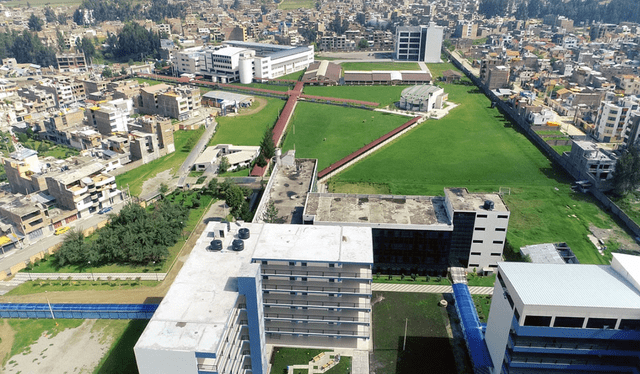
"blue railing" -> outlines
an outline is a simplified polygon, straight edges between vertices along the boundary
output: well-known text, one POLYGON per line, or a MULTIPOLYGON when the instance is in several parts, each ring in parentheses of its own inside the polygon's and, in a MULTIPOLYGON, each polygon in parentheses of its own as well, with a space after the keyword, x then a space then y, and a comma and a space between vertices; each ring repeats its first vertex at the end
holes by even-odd
POLYGON ((49 305, 45 303, 39 304, 22 304, 4 303, 0 305, 0 318, 18 318, 25 319, 34 318, 50 319, 53 317, 63 319, 150 319, 153 315, 159 304, 53 304, 49 305))

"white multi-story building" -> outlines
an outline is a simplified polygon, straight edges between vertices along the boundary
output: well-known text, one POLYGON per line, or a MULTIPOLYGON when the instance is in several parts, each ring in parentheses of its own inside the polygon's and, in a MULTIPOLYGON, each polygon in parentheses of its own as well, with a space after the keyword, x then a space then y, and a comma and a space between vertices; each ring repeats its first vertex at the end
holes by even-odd
POLYGON ((395 59, 402 61, 420 61, 430 63, 436 63, 440 62, 441 49, 444 32, 444 28, 431 22, 428 26, 401 26, 396 28, 396 36, 394 52, 395 52, 395 59))
POLYGON ((103 105, 89 108, 85 111, 87 121, 91 125, 95 126, 100 133, 104 135, 109 136, 115 133, 124 133, 128 132, 130 124, 133 120, 129 117, 133 107, 132 99, 117 99, 109 101, 103 105))
POLYGON ((204 64, 205 53, 203 51, 202 47, 191 47, 175 53, 175 64, 177 69, 180 74, 198 74, 204 64))
POLYGON ((626 97, 620 98, 617 102, 607 101, 601 102, 595 123, 594 135, 599 141, 607 143, 620 143, 624 141, 625 136, 630 117, 630 113, 638 109, 638 97, 626 97))
POLYGON ((157 373, 203 374, 208 373, 241 373, 266 374, 269 364, 265 344, 312 347, 344 347, 367 350, 369 343, 372 251, 371 232, 369 228, 347 227, 319 227, 296 225, 222 223, 210 222, 134 348, 140 374, 157 373))
POLYGON ((548 373, 638 373, 640 363, 640 257, 614 253, 611 266, 519 263, 500 263, 487 325, 485 339, 495 374, 548 373))

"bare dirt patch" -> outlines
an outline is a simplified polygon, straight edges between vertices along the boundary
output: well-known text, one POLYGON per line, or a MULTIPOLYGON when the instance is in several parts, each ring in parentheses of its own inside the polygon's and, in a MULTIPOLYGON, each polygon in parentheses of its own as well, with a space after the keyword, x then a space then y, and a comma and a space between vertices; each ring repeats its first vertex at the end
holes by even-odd
POLYGON ((5 362, 5 358, 7 358, 11 351, 12 346, 14 341, 14 331, 8 323, 7 320, 3 320, 3 322, 0 326, 0 362, 5 362))
POLYGON ((163 183, 167 185, 170 190, 177 184, 178 180, 171 175, 171 170, 166 170, 159 173, 154 177, 145 181, 143 184, 142 189, 140 196, 145 196, 154 192, 158 190, 163 183))
POLYGON ((618 227, 614 229, 602 229, 590 224, 589 229, 592 235, 596 238, 606 243, 609 241, 613 241, 620 244, 620 248, 633 251, 640 251, 640 246, 631 238, 627 235, 618 227))
POLYGON ((266 106, 267 102, 267 100, 261 97, 256 96, 255 99, 254 103, 250 108, 244 109, 240 109, 239 113, 238 114, 232 113, 228 114, 229 117, 238 116, 250 115, 256 113, 260 111, 266 106))
POLYGON ((11 357, 4 369, 3 373, 25 373, 38 374, 61 373, 91 373, 99 363, 101 359, 108 350, 114 337, 103 338, 102 331, 96 332, 91 331, 96 320, 86 320, 77 328, 64 330, 51 338, 46 335, 41 336, 38 341, 31 345, 29 350, 11 357))

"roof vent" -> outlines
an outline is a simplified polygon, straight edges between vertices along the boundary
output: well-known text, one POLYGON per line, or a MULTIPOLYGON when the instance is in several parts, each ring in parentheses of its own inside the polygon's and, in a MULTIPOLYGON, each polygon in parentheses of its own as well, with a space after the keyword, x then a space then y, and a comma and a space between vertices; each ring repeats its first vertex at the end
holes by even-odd
POLYGON ((232 243, 232 250, 235 251, 240 251, 244 250, 244 241, 240 239, 234 239, 232 243))
POLYGON ((238 237, 243 240, 251 238, 250 237, 250 230, 247 228, 241 228, 240 230, 239 228, 238 237))
POLYGON ((494 202, 491 200, 485 200, 484 203, 483 208, 486 210, 493 210, 494 208, 494 202))
POLYGON ((222 250, 223 246, 223 244, 222 240, 216 239, 212 241, 211 241, 210 245, 209 250, 214 251, 218 251, 222 250))

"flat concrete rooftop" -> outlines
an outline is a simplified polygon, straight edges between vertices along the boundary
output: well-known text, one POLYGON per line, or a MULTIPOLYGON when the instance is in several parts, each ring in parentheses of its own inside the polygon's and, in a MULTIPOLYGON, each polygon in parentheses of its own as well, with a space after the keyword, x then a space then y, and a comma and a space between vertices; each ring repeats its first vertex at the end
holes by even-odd
POLYGON ((337 194, 327 193, 310 193, 305 207, 304 216, 315 216, 314 224, 335 223, 372 227, 387 228, 419 229, 429 225, 432 229, 440 226, 440 230, 452 230, 452 225, 447 215, 443 197, 412 196, 373 195, 337 194))
POLYGON ((284 166, 279 167, 277 173, 273 176, 274 180, 273 184, 270 190, 270 198, 274 203, 278 211, 278 218, 281 223, 301 224, 305 198, 307 194, 310 190, 316 166, 316 159, 295 159, 295 166, 290 167, 284 166))
POLYGON ((445 196, 448 197, 454 210, 459 211, 475 211, 484 210, 483 206, 485 201, 489 200, 493 201, 494 205, 493 211, 501 211, 508 212, 507 208, 499 194, 489 193, 471 193, 465 188, 445 188, 445 196))

